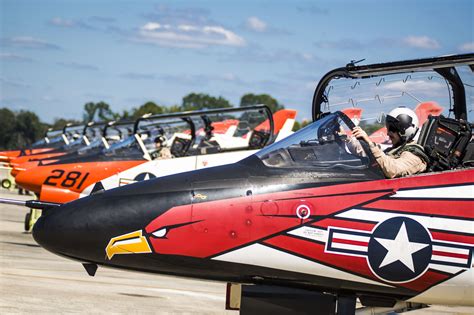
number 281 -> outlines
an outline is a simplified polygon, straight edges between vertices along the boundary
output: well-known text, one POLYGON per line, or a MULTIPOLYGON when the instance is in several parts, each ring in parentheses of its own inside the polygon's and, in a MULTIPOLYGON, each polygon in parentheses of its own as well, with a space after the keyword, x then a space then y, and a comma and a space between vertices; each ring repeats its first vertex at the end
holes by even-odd
POLYGON ((45 185, 57 186, 58 185, 68 188, 73 187, 77 185, 77 189, 80 189, 86 179, 89 175, 89 173, 82 173, 77 171, 73 171, 66 173, 64 170, 58 169, 51 171, 52 175, 48 176, 44 182, 45 185))

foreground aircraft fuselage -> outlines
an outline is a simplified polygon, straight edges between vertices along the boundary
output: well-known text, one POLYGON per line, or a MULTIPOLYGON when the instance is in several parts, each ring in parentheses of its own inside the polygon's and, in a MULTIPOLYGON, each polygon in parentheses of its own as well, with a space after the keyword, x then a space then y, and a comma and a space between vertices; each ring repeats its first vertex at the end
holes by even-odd
MULTIPOLYGON (((354 63, 332 71, 322 78, 316 90, 313 105, 314 122, 290 136, 265 148, 238 163, 157 178, 106 191, 100 190, 90 196, 47 210, 34 227, 33 236, 40 245, 54 253, 86 263, 88 267, 96 265, 156 273, 255 285, 259 287, 282 287, 286 290, 298 289, 332 295, 331 301, 318 304, 327 306, 339 314, 354 314, 356 296, 364 307, 388 306, 394 311, 400 302, 406 310, 412 306, 405 303, 444 304, 474 306, 473 252, 474 248, 474 156, 471 125, 464 120, 467 115, 464 87, 454 67, 474 65, 474 54, 470 54, 356 67, 354 63), (451 86, 453 101, 451 110, 456 119, 446 120, 449 125, 441 125, 441 119, 430 118, 420 137, 420 144, 430 150, 434 168, 427 173, 386 180, 367 143, 348 138, 355 125, 343 112, 322 113, 322 107, 330 108, 328 98, 329 83, 333 78, 365 79, 387 74, 432 70, 451 86), (363 152, 351 151, 349 143, 360 146, 363 152), (449 124, 460 127, 464 132, 453 132, 449 124), (338 307, 331 305, 335 298, 338 307)), ((310 301, 304 299, 306 292, 278 299, 270 294, 263 297, 263 306, 287 304, 291 311, 310 301)), ((258 293, 246 300, 245 308, 263 295, 258 293)), ((388 96, 385 101, 374 98, 380 104, 390 102, 388 96)), ((409 79, 401 78, 401 86, 409 79)), ((358 84, 350 84, 351 91, 358 84)))
POLYGON ((150 272, 244 283, 281 284, 337 291, 354 291, 361 295, 376 295, 427 303, 473 305, 474 278, 471 264, 474 245, 473 214, 474 169, 388 180, 363 172, 334 171, 320 172, 308 176, 307 172, 272 170, 266 167, 253 155, 240 163, 170 176, 119 188, 69 203, 55 210, 47 211, 35 225, 34 236, 38 243, 52 252, 74 259, 95 264, 150 272))

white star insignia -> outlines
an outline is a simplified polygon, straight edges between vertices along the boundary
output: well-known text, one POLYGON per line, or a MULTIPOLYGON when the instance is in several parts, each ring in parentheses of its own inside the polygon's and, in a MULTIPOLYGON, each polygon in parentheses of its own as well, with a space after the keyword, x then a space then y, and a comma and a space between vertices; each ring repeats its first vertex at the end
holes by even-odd
POLYGON ((380 265, 379 268, 383 267, 399 260, 402 263, 413 272, 415 272, 414 267, 413 259, 412 255, 417 252, 429 246, 429 244, 418 243, 414 242, 410 242, 408 236, 406 227, 404 222, 403 222, 397 235, 394 240, 388 239, 374 238, 377 242, 381 244, 386 250, 387 248, 387 253, 380 265))

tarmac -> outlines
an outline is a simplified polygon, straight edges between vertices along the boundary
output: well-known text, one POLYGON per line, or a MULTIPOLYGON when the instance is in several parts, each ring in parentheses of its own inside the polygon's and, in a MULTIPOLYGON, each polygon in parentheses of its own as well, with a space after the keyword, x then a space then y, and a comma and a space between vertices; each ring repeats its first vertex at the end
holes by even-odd
MULTIPOLYGON (((95 277, 90 277, 80 263, 57 256, 45 250, 36 244, 31 234, 24 232, 24 217, 28 210, 22 207, 0 204, 0 314, 37 313, 116 314, 149 314, 238 314, 238 311, 225 311, 226 284, 222 283, 187 279, 103 268, 98 269, 95 277)), ((455 308, 443 306, 408 312, 412 315, 445 314, 474 314, 474 308, 467 307, 455 308)), ((0 189, 0 197, 5 198, 28 200, 33 196, 19 196, 16 192, 0 189)))
MULTIPOLYGON (((95 277, 90 277, 80 263, 57 256, 45 250, 36 244, 31 234, 24 232, 24 217, 28 210, 22 207, 1 204, 0 209, 0 314, 23 313, 35 314, 40 313, 80 313, 109 314, 113 313, 142 314, 148 313, 161 314, 238 314, 238 312, 225 310, 226 283, 191 280, 180 278, 102 268, 98 269, 95 277)), ((0 197, 25 200, 32 199, 32 196, 23 196, 1 189, 0 197)))

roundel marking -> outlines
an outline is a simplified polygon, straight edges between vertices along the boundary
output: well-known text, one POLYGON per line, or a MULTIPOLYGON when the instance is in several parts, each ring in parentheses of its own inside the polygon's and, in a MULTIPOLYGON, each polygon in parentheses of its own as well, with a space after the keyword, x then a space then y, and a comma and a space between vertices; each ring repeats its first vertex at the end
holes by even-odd
POLYGON ((371 269, 375 275, 383 280, 390 282, 399 283, 411 281, 417 278, 426 272, 432 256, 432 243, 431 236, 427 229, 418 222, 410 218, 404 217, 394 217, 381 222, 374 230, 368 244, 368 262, 371 269))
POLYGON ((303 219, 307 219, 309 218, 311 214, 311 211, 308 205, 302 204, 303 205, 299 205, 296 210, 296 215, 297 213, 298 218, 303 219))
POLYGON ((141 181, 156 178, 156 176, 152 173, 148 172, 144 172, 137 175, 134 179, 136 181, 141 181))

